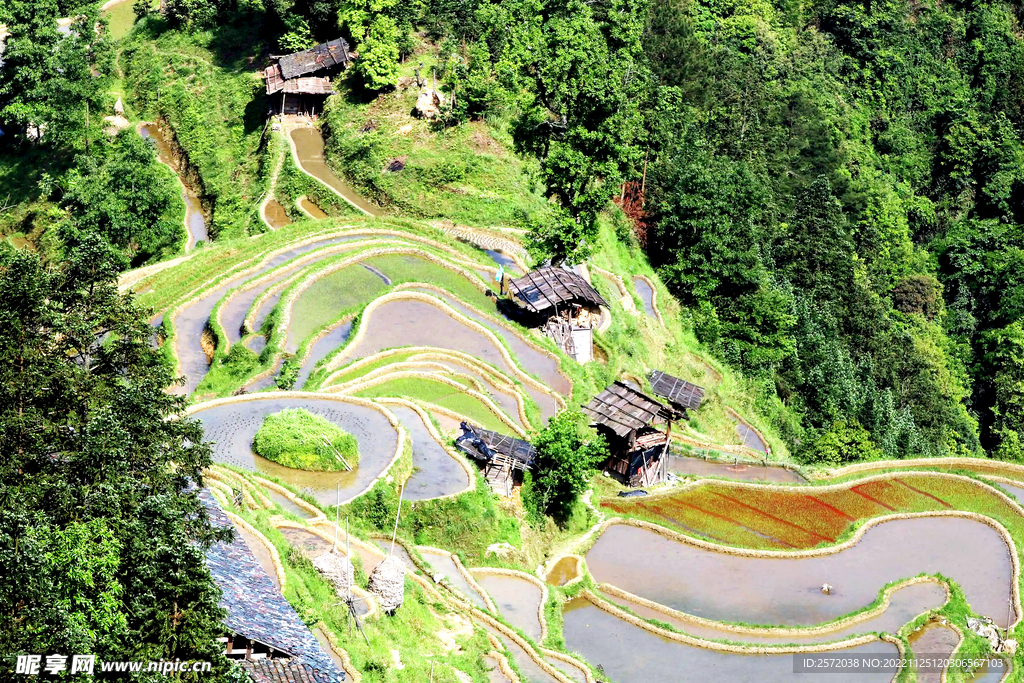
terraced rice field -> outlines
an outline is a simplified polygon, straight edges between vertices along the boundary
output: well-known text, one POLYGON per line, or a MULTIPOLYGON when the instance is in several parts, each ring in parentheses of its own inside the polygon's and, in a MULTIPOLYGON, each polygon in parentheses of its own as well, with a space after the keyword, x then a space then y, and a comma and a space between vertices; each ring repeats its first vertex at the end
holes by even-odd
POLYGON ((728 482, 702 484, 671 494, 635 499, 615 499, 603 501, 601 507, 619 514, 638 516, 689 534, 726 544, 765 549, 801 549, 836 543, 857 522, 883 515, 898 513, 968 509, 981 498, 1005 514, 1012 514, 1009 506, 991 496, 978 484, 969 480, 938 478, 922 474, 905 473, 888 480, 879 480, 825 487, 752 487, 735 485, 728 482))

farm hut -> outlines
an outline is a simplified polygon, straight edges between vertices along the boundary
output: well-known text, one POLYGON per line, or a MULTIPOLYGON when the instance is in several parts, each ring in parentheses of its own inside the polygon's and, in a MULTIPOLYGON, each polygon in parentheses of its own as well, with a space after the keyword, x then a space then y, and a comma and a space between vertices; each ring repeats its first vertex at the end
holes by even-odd
POLYGON ((521 277, 509 280, 509 293, 525 314, 563 349, 567 355, 583 364, 593 359, 592 329, 602 320, 601 307, 608 307, 607 303, 594 287, 578 274, 562 267, 549 265, 534 270, 521 277))
POLYGON ((653 371, 649 377, 652 393, 667 400, 672 408, 684 418, 688 415, 686 411, 698 409, 703 401, 705 389, 699 386, 660 371, 653 371))
POLYGON ((501 495, 510 496, 515 472, 521 472, 532 468, 536 452, 529 442, 488 430, 475 428, 462 421, 461 426, 463 433, 456 441, 456 446, 470 457, 483 463, 486 477, 491 484, 493 490, 501 495))
MULTIPOLYGON (((337 667, 264 570, 242 537, 237 534, 231 543, 216 542, 207 552, 206 559, 212 576, 222 593, 220 604, 228 613, 224 623, 224 636, 219 638, 228 657, 239 661, 254 683, 276 683, 298 681, 309 683, 340 683, 345 681, 345 672, 337 667)), ((214 526, 232 528, 232 523, 206 489, 198 494, 214 526)))
POLYGON ((296 53, 277 57, 275 62, 263 71, 272 113, 313 115, 322 111, 325 99, 335 92, 328 76, 347 66, 353 57, 345 40, 339 38, 296 53))
POLYGON ((621 382, 614 382, 590 401, 582 410, 591 417, 592 423, 607 438, 611 452, 606 468, 617 473, 631 486, 645 486, 664 478, 667 471, 667 453, 672 421, 680 416, 676 412, 649 396, 621 382), (659 424, 668 424, 667 432, 663 432, 654 427, 659 424))

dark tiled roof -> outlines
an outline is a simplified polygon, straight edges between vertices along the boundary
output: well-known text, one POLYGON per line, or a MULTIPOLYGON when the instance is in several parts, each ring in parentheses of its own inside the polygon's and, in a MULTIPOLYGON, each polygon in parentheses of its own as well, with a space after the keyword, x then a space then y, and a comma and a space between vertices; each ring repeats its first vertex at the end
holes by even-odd
POLYGON ((509 280, 510 291, 531 311, 537 313, 564 303, 579 302, 608 307, 607 303, 594 287, 576 273, 558 266, 543 266, 523 276, 509 280))
POLYGON ((339 66, 344 66, 350 59, 347 42, 342 37, 329 42, 320 44, 306 50, 280 57, 278 63, 284 80, 289 80, 310 73, 339 66))
POLYGON ((270 95, 282 91, 289 93, 318 94, 328 95, 335 93, 328 78, 310 76, 300 77, 289 80, 284 79, 279 64, 273 64, 265 69, 264 76, 266 83, 266 93, 270 95))
POLYGON ((456 444, 461 450, 475 459, 487 461, 491 459, 495 453, 513 458, 519 462, 520 466, 527 469, 531 468, 536 454, 535 450, 529 442, 491 431, 482 429, 476 429, 463 422, 461 426, 464 434, 457 439, 456 444))
POLYGON ((652 392, 686 409, 697 409, 703 401, 705 390, 699 386, 659 371, 653 371, 650 376, 650 381, 652 392))
MULTIPOLYGON (((222 591, 221 605, 229 612, 224 624, 228 630, 272 647, 295 658, 294 663, 305 665, 304 670, 310 672, 310 683, 336 683, 345 679, 344 672, 338 671, 332 659, 325 653, 316 639, 267 575, 240 535, 236 534, 232 544, 216 543, 207 553, 207 564, 215 581, 222 591)), ((199 493, 214 526, 229 527, 233 525, 207 489, 199 493)))
POLYGON ((291 659, 258 659, 239 662, 255 683, 319 683, 320 679, 312 667, 306 663, 291 659))
POLYGON ((650 425, 658 419, 664 420, 672 418, 672 413, 656 400, 620 382, 615 382, 592 399, 590 403, 581 409, 591 417, 593 423, 604 425, 620 436, 624 436, 635 430, 650 425))

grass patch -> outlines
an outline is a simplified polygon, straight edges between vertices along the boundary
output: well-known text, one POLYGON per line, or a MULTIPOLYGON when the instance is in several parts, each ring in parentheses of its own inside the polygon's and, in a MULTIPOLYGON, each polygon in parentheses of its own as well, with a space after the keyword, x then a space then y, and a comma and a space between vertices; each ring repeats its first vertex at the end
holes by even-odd
MULTIPOLYGON (((361 263, 356 263, 329 274, 318 279, 299 295, 293 303, 290 316, 288 338, 296 346, 314 332, 334 320, 347 309, 366 304, 384 293, 387 287, 383 281, 375 274, 363 267, 361 263)), ((340 259, 351 258, 352 254, 343 254, 340 259)), ((281 299, 286 299, 287 293, 281 299)))
POLYGON ((391 397, 400 397, 428 402, 447 408, 476 421, 486 428, 505 433, 511 429, 480 401, 447 384, 426 378, 398 378, 355 393, 363 398, 391 397))
POLYGON ((358 463, 358 445, 354 437, 324 418, 313 414, 303 409, 287 409, 267 416, 254 437, 253 448, 260 456, 284 466, 303 470, 330 471, 354 468, 358 463))
MULTIPOLYGON (((531 213, 543 208, 545 199, 533 177, 537 161, 513 155, 509 120, 500 117, 466 123, 443 131, 433 123, 411 117, 419 88, 400 88, 367 101, 342 80, 339 95, 329 98, 323 125, 328 163, 364 194, 394 212, 418 218, 436 218, 479 226, 523 226, 531 213), (384 172, 389 160, 404 159, 406 168, 398 172, 384 172)), ((420 60, 424 65, 423 73, 428 75, 438 53, 434 45, 422 40, 415 56, 400 66, 400 77, 411 77, 420 60)))

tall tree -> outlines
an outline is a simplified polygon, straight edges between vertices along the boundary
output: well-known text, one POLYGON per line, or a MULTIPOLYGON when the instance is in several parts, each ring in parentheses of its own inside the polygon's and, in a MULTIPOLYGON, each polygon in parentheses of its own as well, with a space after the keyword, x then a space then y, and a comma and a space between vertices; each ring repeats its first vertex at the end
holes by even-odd
MULTIPOLYGON (((116 281, 123 257, 98 235, 64 229, 65 259, 59 266, 45 267, 35 255, 0 245, 0 454, 0 652, 94 654, 101 660, 205 659, 214 663, 214 680, 221 680, 229 666, 215 638, 221 633, 219 595, 204 562, 204 548, 227 533, 213 530, 193 487, 202 484, 202 470, 212 460, 199 423, 184 416, 185 401, 164 391, 174 377, 151 344, 153 332, 132 296, 118 293, 116 281)), ((0 668, 13 678, 13 661, 3 659, 0 668)))
POLYGON ((87 113, 91 109, 91 120, 96 123, 101 117, 103 98, 103 80, 93 76, 89 66, 96 58, 96 50, 102 45, 94 29, 98 16, 94 5, 79 6, 66 34, 58 31, 59 6, 56 0, 6 0, 0 11, 0 23, 7 23, 9 32, 0 73, 0 122, 34 140, 51 143, 58 147, 81 148, 85 146, 87 113))
POLYGON ((649 77, 642 60, 641 35, 645 19, 645 3, 639 0, 614 0, 602 6, 578 0, 550 0, 539 5, 535 20, 509 28, 517 34, 511 42, 511 60, 520 66, 521 82, 529 87, 514 134, 519 149, 536 155, 541 160, 541 177, 549 194, 556 200, 548 215, 536 219, 531 235, 533 255, 573 263, 585 260, 595 241, 597 232, 596 217, 620 186, 624 175, 634 167, 642 154, 637 145, 644 131, 639 106, 649 77))

